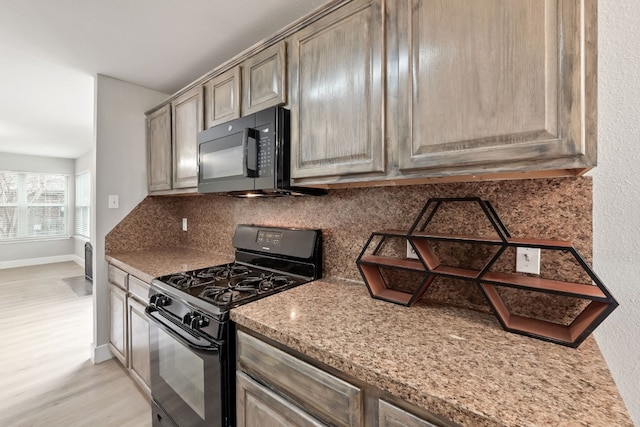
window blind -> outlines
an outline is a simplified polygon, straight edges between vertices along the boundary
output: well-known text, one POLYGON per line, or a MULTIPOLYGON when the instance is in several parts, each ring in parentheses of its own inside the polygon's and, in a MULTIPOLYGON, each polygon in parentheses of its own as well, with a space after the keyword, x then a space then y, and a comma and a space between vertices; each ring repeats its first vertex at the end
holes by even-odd
POLYGON ((75 190, 75 235, 89 239, 90 237, 90 221, 91 189, 90 173, 89 171, 76 175, 75 190))
POLYGON ((59 236, 67 235, 67 176, 62 174, 52 174, 6 171, 0 171, 0 239, 14 239, 59 236))

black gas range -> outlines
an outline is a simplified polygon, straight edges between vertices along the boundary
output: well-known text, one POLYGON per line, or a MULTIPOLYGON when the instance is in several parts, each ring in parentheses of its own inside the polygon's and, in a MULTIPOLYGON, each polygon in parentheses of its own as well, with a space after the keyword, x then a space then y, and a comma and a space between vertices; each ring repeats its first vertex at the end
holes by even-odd
POLYGON ((150 302, 146 310, 150 323, 151 388, 153 401, 153 426, 192 427, 206 426, 225 427, 235 426, 235 331, 228 312, 233 308, 322 277, 322 250, 320 230, 315 230, 238 225, 234 233, 235 262, 158 277, 151 282, 150 302))

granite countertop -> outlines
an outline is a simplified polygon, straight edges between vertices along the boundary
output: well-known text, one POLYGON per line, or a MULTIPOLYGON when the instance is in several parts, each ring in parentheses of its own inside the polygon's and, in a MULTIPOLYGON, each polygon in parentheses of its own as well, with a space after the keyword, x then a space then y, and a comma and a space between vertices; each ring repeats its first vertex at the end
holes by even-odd
POLYGON ((323 279, 232 309, 231 318, 241 325, 440 416, 466 426, 633 426, 632 422, 595 341, 591 336, 577 350, 503 331, 495 318, 489 315, 450 307, 418 305, 409 308, 370 298, 364 285, 336 280, 323 279))
POLYGON ((148 283, 154 278, 163 275, 228 263, 234 261, 232 257, 185 248, 173 247, 167 247, 163 248, 150 249, 142 251, 130 252, 126 252, 106 255, 106 259, 114 265, 125 270, 131 274, 148 283))

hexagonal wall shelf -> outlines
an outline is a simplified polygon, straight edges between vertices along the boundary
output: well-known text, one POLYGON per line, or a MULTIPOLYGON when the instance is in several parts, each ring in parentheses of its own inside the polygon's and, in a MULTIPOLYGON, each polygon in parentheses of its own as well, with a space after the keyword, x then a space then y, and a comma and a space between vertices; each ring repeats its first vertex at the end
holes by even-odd
POLYGON ((512 237, 489 202, 478 198, 438 198, 429 199, 408 231, 385 231, 372 233, 356 261, 359 270, 372 297, 408 306, 421 298, 435 278, 440 276, 473 281, 479 286, 503 328, 508 331, 576 348, 619 304, 570 242, 550 240, 518 239, 512 237), (575 283, 554 279, 491 271, 492 267, 509 247, 528 247, 570 253, 594 284, 575 283), (551 294, 588 301, 586 305, 570 324, 566 325, 513 313, 497 291, 501 287, 551 294), (462 203, 480 210, 490 224, 491 236, 477 236, 466 234, 438 233, 426 230, 441 207, 448 203, 462 203), (454 242, 468 244, 496 246, 495 252, 484 261, 481 269, 467 268, 443 265, 433 249, 434 242, 454 242), (394 289, 382 273, 383 269, 395 269, 415 272, 418 278, 411 291, 394 289), (415 250, 419 259, 410 259, 399 256, 389 256, 382 253, 388 239, 406 239, 415 250))

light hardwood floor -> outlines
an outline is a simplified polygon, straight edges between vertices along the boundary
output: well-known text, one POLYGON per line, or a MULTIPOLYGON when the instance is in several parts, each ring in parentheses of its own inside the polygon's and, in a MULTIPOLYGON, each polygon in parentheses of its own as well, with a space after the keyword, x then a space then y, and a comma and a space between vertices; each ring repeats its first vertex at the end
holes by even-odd
POLYGON ((25 426, 51 426, 134 427, 151 426, 151 413, 149 403, 121 365, 113 359, 98 365, 93 365, 90 359, 90 344, 92 340, 92 296, 78 297, 61 278, 84 275, 83 269, 73 262, 0 270, 0 427, 25 426))

